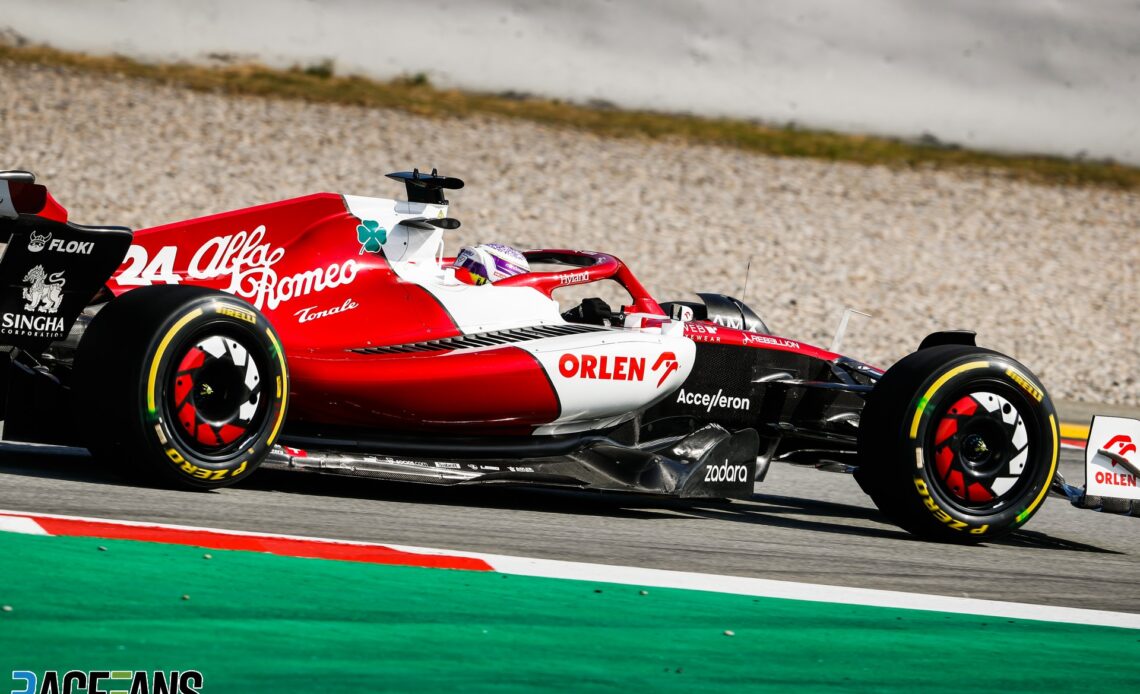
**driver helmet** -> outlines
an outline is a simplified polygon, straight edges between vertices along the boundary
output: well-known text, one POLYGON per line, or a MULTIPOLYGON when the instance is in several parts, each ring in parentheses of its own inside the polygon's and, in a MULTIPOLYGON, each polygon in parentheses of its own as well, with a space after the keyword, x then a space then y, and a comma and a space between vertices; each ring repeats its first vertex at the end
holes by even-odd
POLYGON ((465 270, 475 284, 493 283, 499 280, 529 272, 529 265, 524 255, 514 248, 501 244, 482 244, 472 247, 462 247, 453 265, 457 270, 465 270))

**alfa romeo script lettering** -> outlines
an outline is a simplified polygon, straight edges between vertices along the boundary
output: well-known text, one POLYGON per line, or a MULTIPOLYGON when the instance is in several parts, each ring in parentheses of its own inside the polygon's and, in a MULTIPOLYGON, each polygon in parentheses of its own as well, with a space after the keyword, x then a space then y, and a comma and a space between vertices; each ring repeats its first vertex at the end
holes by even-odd
MULTIPOLYGON (((264 241, 266 226, 260 225, 251 232, 240 231, 236 234, 210 239, 194 252, 185 274, 192 280, 209 280, 229 277, 229 284, 223 290, 248 300, 257 308, 275 309, 283 302, 336 287, 352 284, 360 267, 351 259, 291 275, 279 276, 274 267, 285 255, 285 249, 264 241)), ((151 259, 143 246, 131 245, 124 263, 125 267, 115 280, 122 286, 145 286, 157 283, 178 284, 182 278, 175 270, 179 249, 175 246, 164 246, 151 259)))
POLYGON ((359 306, 352 298, 348 298, 341 306, 325 309, 318 310, 315 306, 306 307, 294 313, 297 317, 299 323, 305 323, 322 318, 355 309, 359 306))
POLYGON ((704 481, 707 482, 719 482, 726 483, 747 481, 748 471, 747 466, 743 465, 730 465, 726 459, 722 464, 707 466, 704 481))

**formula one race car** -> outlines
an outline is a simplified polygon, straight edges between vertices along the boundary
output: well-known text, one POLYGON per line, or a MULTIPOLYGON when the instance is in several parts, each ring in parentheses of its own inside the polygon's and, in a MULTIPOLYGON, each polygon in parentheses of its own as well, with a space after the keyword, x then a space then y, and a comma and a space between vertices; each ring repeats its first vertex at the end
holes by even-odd
POLYGON ((443 193, 463 187, 461 180, 413 171, 388 175, 406 185, 407 202, 322 193, 143 230, 78 226, 30 172, 0 172, 0 282, 0 343, 3 347, 4 439, 88 447, 98 459, 134 475, 189 488, 216 488, 240 482, 261 466, 436 484, 516 483, 687 497, 747 498, 775 460, 848 470, 888 517, 919 536, 962 543, 994 538, 1021 526, 1039 509, 1055 477, 1059 445, 1056 413, 1038 379, 1012 358, 975 346, 972 332, 937 332, 886 372, 842 355, 771 334, 756 312, 729 296, 705 293, 699 302, 657 302, 619 259, 603 253, 568 250, 526 251, 528 269, 485 282, 443 255, 443 234, 456 227, 443 193), (609 279, 628 292, 628 303, 617 307, 592 297, 562 312, 553 292, 609 279))

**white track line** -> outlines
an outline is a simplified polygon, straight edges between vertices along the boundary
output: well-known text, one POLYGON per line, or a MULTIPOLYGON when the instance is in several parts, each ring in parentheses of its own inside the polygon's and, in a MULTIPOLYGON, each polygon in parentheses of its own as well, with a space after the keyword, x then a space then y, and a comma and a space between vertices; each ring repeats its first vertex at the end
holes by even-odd
POLYGON ((670 588, 803 601, 942 612, 978 616, 1140 629, 1140 614, 882 590, 623 566, 520 557, 505 555, 299 536, 97 518, 0 510, 0 531, 47 534, 33 519, 38 517, 93 522, 111 523, 122 526, 151 527, 198 532, 206 531, 230 535, 292 539, 321 544, 343 544, 384 547, 405 552, 475 558, 487 562, 497 572, 514 575, 610 583, 643 587, 670 588))
MULTIPOLYGON (((602 582, 649 587, 672 588, 804 601, 943 612, 970 615, 1140 629, 1140 614, 1030 604, 884 590, 666 570, 539 559, 477 553, 447 552, 452 555, 476 557, 484 560, 498 572, 519 575, 602 582)), ((424 553, 432 550, 393 545, 394 549, 424 553)))

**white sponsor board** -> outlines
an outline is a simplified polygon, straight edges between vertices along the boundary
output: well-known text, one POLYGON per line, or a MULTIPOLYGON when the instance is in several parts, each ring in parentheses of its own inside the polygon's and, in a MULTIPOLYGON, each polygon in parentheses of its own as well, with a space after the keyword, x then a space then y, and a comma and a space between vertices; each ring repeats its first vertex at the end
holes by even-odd
POLYGON ((1130 499, 1140 499, 1140 475, 1136 474, 1140 466, 1140 420, 1119 417, 1095 416, 1093 421, 1086 447, 1086 495, 1130 499))

